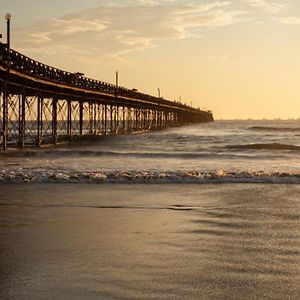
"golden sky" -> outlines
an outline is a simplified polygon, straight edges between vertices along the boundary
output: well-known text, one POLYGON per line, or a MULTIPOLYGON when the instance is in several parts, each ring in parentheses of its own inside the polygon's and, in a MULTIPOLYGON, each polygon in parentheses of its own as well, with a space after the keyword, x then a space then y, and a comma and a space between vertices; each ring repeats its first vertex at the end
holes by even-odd
MULTIPOLYGON (((225 119, 300 118, 300 1, 280 0, 185 1, 169 0, 160 1, 152 0, 113 1, 95 0, 53 0, 49 1, 37 0, 0 0, 0 12, 3 16, 7 11, 13 15, 12 26, 12 48, 40 61, 70 71, 80 71, 91 77, 108 82, 114 82, 115 71, 119 70, 119 81, 121 85, 157 96, 160 87, 162 97, 172 100, 179 100, 199 107, 213 110, 215 117, 225 119)), ((3 17, 1 29, 4 34, 5 21, 3 17)))

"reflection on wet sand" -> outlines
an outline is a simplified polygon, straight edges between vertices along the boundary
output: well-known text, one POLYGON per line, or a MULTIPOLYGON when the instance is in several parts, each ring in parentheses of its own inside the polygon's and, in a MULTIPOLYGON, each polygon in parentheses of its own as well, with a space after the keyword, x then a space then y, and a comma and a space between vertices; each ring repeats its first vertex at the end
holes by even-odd
POLYGON ((217 185, 186 185, 49 185, 2 185, 0 191, 0 275, 1 285, 0 298, 7 299, 100 299, 294 299, 300 298, 300 204, 298 197, 300 188, 296 185, 217 185))

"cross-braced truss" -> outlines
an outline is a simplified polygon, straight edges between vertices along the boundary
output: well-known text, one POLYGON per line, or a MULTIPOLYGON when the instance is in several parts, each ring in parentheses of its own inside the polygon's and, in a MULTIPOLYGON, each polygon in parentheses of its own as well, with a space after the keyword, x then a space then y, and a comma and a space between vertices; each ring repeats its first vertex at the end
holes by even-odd
POLYGON ((32 144, 36 144, 37 142, 37 136, 38 132, 37 123, 37 112, 38 96, 26 96, 25 99, 25 113, 24 122, 25 126, 24 130, 25 134, 25 143, 32 144))
POLYGON ((83 102, 82 105, 82 133, 83 135, 87 135, 91 133, 90 124, 90 107, 89 102, 83 102))
POLYGON ((71 124, 70 129, 70 135, 71 137, 80 135, 80 106, 78 101, 71 101, 70 104, 70 108, 71 112, 70 117, 71 124))
POLYGON ((68 102, 65 100, 58 100, 57 103, 57 116, 56 114, 57 122, 57 139, 60 140, 66 140, 66 138, 68 134, 68 102))
POLYGON ((41 129, 41 143, 49 143, 52 139, 52 110, 53 100, 50 98, 43 98, 41 101, 41 118, 42 122, 41 129))
POLYGON ((56 93, 52 95, 47 92, 37 90, 21 88, 18 93, 0 93, 0 144, 3 146, 9 146, 18 145, 23 147, 28 144, 37 145, 55 143, 69 140, 77 136, 88 135, 125 134, 133 132, 142 131, 178 125, 178 113, 141 107, 119 105, 95 100, 69 99, 65 97, 61 97, 56 93), (6 115, 7 123, 3 122, 6 115), (6 114, 3 112, 6 106, 6 114), (5 130, 6 136, 2 134, 5 130), (7 138, 4 143, 4 136, 7 138))
POLYGON ((7 124, 8 140, 7 140, 9 144, 16 144, 18 143, 19 131, 19 113, 20 107, 19 100, 20 100, 18 95, 9 95, 11 94, 7 95, 7 106, 8 122, 7 124))
POLYGON ((2 86, 0 86, 0 145, 3 144, 3 93, 2 86))

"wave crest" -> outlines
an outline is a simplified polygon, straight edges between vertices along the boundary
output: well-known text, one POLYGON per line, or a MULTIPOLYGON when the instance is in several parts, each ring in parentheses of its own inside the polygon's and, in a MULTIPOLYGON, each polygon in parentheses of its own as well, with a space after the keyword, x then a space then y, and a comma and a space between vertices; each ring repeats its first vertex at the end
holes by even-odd
POLYGON ((287 150, 298 151, 300 150, 300 146, 292 145, 288 144, 274 143, 258 143, 256 144, 248 144, 234 145, 230 145, 225 148, 228 148, 233 149, 258 150, 287 150))
POLYGON ((248 128, 249 130, 260 131, 264 131, 285 132, 300 132, 300 127, 281 127, 263 126, 253 126, 248 128))
POLYGON ((5 171, 0 174, 0 183, 97 183, 133 183, 137 184, 150 183, 156 184, 169 183, 186 184, 184 183, 197 184, 222 183, 281 183, 300 184, 300 173, 286 172, 276 172, 270 173, 262 171, 252 172, 247 171, 241 172, 228 172, 221 170, 213 172, 183 171, 153 172, 154 171, 107 172, 61 172, 39 171, 25 172, 5 171))

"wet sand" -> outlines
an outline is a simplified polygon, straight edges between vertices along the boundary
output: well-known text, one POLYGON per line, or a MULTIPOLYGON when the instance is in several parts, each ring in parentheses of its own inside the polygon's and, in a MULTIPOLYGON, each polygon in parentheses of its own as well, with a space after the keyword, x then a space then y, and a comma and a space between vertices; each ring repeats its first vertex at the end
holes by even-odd
POLYGON ((30 184, 0 184, 0 299, 300 299, 300 185, 253 185, 249 184, 203 185, 136 185, 30 184))

